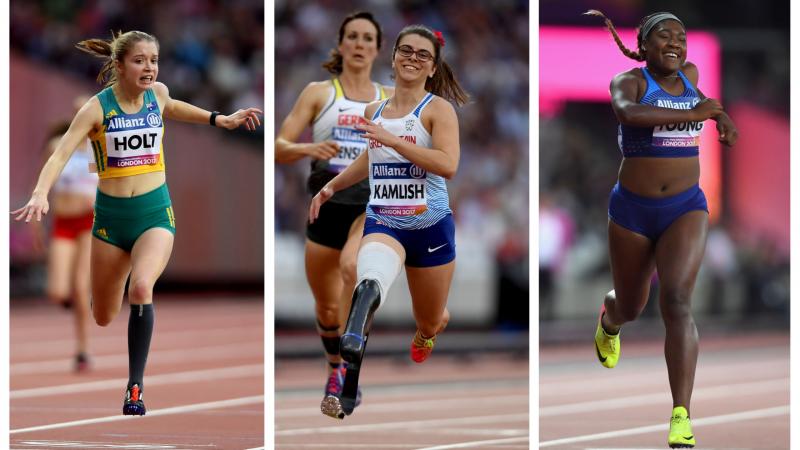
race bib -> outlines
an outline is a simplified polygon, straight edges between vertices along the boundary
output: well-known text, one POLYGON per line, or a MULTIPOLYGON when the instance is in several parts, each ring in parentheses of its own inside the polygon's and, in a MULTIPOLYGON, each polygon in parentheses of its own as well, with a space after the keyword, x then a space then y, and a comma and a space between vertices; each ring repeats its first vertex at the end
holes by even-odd
MULTIPOLYGON (((700 135, 702 131, 704 122, 684 122, 680 123, 655 126, 653 129, 652 146, 659 147, 695 147, 699 146, 700 140, 700 135)), ((698 97, 687 101, 657 100, 655 106, 673 109, 682 109, 687 110, 693 108, 699 101, 698 97)))
POLYGON ((111 117, 107 126, 105 135, 106 139, 106 148, 108 160, 107 166, 120 168, 137 166, 158 164, 160 157, 160 149, 162 133, 162 123, 160 115, 154 112, 147 112, 133 115, 115 116, 111 117))
POLYGON ((362 136, 364 132, 350 128, 338 127, 333 127, 332 132, 332 139, 338 144, 339 148, 338 154, 329 160, 328 171, 338 173, 347 168, 367 147, 367 141, 362 136))
POLYGON ((394 216, 409 216, 421 214, 427 210, 426 187, 426 171, 410 162, 401 163, 375 163, 371 165, 372 189, 370 200, 370 206, 376 214, 394 216))

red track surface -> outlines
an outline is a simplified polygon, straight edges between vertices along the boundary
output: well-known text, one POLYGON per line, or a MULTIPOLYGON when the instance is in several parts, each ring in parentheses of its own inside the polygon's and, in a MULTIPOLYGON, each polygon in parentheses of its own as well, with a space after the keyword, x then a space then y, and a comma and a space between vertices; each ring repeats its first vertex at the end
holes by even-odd
POLYGON ((362 367, 360 383, 363 391, 363 402, 352 414, 341 421, 322 415, 319 410, 326 374, 322 357, 317 361, 278 361, 276 368, 275 449, 281 450, 334 449, 432 449, 441 450, 454 448, 519 450, 529 448, 529 360, 481 356, 469 362, 446 356, 437 356, 435 352, 430 359, 421 365, 413 364, 407 356, 401 359, 366 358, 362 367))
POLYGON ((19 301, 12 302, 10 321, 10 442, 13 449, 45 448, 228 449, 262 448, 264 444, 263 299, 220 298, 198 301, 160 296, 156 300, 155 327, 145 377, 145 402, 149 412, 144 417, 125 417, 120 414, 127 380, 127 304, 109 328, 92 326, 90 333, 90 352, 93 359, 93 369, 84 375, 71 372, 74 346, 71 314, 40 301, 28 306, 19 301), (34 429, 50 425, 51 429, 34 429))
MULTIPOLYGON (((565 449, 666 449, 668 422, 672 406, 663 351, 663 342, 638 343, 630 339, 622 341, 622 356, 616 368, 610 370, 602 367, 596 359, 590 330, 587 342, 581 347, 546 347, 540 349, 540 389, 539 428, 540 448, 565 449)), ((693 429, 698 445, 695 449, 789 449, 789 335, 778 333, 717 338, 701 338, 699 359, 691 408, 693 429)))

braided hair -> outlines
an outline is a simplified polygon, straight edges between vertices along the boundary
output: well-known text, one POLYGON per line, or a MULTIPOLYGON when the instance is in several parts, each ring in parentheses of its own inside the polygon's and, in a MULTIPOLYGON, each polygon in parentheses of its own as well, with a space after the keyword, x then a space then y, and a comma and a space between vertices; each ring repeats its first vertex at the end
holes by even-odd
MULTIPOLYGON (((643 61, 646 59, 643 44, 647 37, 647 35, 643 35, 643 29, 646 23, 653 17, 661 13, 654 13, 644 17, 637 27, 637 51, 633 51, 629 49, 623 44, 613 23, 601 12, 597 10, 591 9, 584 13, 584 15, 590 15, 600 17, 602 18, 622 53, 626 56, 637 61, 643 61)), ((647 30, 648 35, 652 28, 647 30)))

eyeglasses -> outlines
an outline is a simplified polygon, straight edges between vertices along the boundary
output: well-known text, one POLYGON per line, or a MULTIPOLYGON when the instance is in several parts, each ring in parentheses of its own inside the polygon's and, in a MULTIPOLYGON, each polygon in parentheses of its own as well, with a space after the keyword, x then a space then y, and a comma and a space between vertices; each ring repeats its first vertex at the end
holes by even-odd
POLYGON ((400 54, 400 56, 408 58, 415 54, 417 58, 420 62, 425 62, 433 60, 434 56, 428 51, 423 49, 415 51, 411 46, 406 45, 402 45, 396 48, 396 52, 400 54))

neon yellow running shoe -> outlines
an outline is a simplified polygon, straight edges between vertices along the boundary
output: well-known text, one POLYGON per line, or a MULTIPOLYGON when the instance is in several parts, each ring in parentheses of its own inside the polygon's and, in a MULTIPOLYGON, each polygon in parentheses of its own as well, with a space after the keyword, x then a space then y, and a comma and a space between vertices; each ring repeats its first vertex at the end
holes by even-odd
POLYGON ((603 328, 600 320, 605 312, 604 304, 601 310, 595 336, 595 344, 597 356, 601 364, 608 368, 612 368, 616 366, 620 355, 621 345, 619 334, 613 335, 607 334, 603 328))
POLYGON ((696 443, 691 427, 691 422, 688 416, 687 410, 682 406, 673 408, 670 424, 670 431, 668 437, 668 444, 670 448, 693 448, 696 443))

